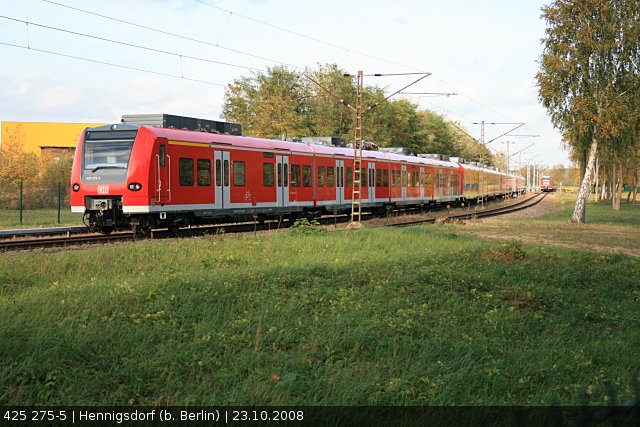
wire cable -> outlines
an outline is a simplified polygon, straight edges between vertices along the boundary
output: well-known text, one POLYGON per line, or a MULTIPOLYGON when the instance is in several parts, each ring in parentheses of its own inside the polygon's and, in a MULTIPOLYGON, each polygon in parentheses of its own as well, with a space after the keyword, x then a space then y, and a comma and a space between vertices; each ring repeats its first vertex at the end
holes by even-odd
POLYGON ((266 70, 229 63, 177 53, 149 47, 102 37, 92 35, 88 34, 64 29, 22 20, 2 15, 0 15, 0 18, 20 22, 26 23, 26 24, 51 30, 88 38, 140 49, 173 56, 177 57, 190 59, 198 61, 245 69, 253 71, 266 71, 266 70))
POLYGON ((0 42, 1 45, 24 49, 58 56, 68 58, 115 67, 125 69, 143 72, 167 77, 171 77, 195 82, 207 84, 215 86, 226 87, 226 85, 203 80, 195 79, 187 77, 166 73, 134 67, 97 60, 93 59, 70 55, 52 51, 8 43, 4 42, 0 42))
POLYGON ((143 25, 97 13, 78 8, 48 0, 42 0, 42 1, 61 7, 70 9, 87 14, 133 26, 155 32, 166 35, 214 47, 230 51, 235 53, 262 60, 298 69, 304 68, 276 60, 253 54, 208 42, 207 41, 185 36, 178 34, 143 25))
MULTIPOLYGON (((197 2, 207 6, 245 19, 263 25, 328 46, 350 53, 398 66, 418 72, 422 72, 422 70, 414 66, 400 63, 354 50, 282 27, 219 7, 202 0, 194 0, 197 2)), ((134 26, 167 35, 227 50, 239 54, 275 63, 296 69, 305 69, 302 67, 265 57, 211 43, 206 41, 142 25, 78 8, 63 4, 50 0, 41 0, 50 4, 70 9, 95 16, 134 26)), ((451 84, 438 75, 433 72, 433 76, 460 95, 468 99, 474 103, 501 116, 515 121, 516 120, 479 101, 467 94, 459 91, 451 84)))

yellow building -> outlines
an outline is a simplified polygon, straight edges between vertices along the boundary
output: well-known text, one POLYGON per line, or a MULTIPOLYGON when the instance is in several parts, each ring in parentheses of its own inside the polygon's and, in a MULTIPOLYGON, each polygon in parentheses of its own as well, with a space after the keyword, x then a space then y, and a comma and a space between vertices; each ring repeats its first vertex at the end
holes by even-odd
POLYGON ((98 123, 65 123, 43 122, 1 122, 1 131, 0 148, 4 150, 5 145, 11 142, 16 141, 20 142, 25 152, 37 154, 39 156, 47 152, 73 151, 77 143, 79 135, 85 128, 103 125, 98 123))

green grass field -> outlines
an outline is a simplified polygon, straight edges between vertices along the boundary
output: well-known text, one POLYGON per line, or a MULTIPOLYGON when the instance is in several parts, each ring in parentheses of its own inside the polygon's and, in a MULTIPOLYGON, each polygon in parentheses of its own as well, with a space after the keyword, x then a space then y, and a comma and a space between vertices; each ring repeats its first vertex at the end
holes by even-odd
MULTIPOLYGON (((640 227, 640 203, 630 204, 625 203, 626 194, 623 194, 620 211, 613 211, 610 201, 606 202, 595 202, 592 195, 586 210, 586 223, 591 224, 601 224, 618 225, 636 227, 640 227)), ((562 194, 552 193, 558 200, 560 204, 560 209, 553 213, 539 218, 540 219, 550 221, 565 221, 570 220, 575 206, 576 194, 562 194)))
POLYGON ((23 217, 22 224, 20 224, 20 214, 19 210, 0 209, 0 229, 27 228, 32 228, 80 225, 82 225, 82 215, 76 214, 72 214, 69 207, 63 207, 60 212, 60 223, 58 223, 58 209, 39 209, 23 210, 23 217))
POLYGON ((497 242, 460 234, 454 225, 428 226, 399 229, 373 229, 305 235, 289 233, 251 237, 215 237, 142 242, 52 253, 9 253, 0 255, 0 401, 9 404, 191 405, 196 404, 316 405, 476 405, 607 404, 611 388, 621 402, 631 398, 640 358, 640 264, 637 258, 520 244, 516 241, 497 242))

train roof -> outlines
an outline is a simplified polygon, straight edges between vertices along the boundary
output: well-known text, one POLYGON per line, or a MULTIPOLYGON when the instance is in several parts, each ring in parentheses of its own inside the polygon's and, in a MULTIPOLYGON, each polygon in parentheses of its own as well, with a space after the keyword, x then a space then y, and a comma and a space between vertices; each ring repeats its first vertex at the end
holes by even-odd
MULTIPOLYGON (((355 151, 351 148, 338 147, 300 142, 296 142, 223 134, 142 125, 124 124, 119 124, 102 126, 106 129, 112 126, 143 129, 156 137, 187 142, 197 142, 209 144, 227 144, 241 147, 272 151, 278 150, 326 156, 352 158, 355 151)), ((451 168, 461 167, 465 169, 491 172, 511 176, 512 174, 484 166, 479 166, 416 156, 410 156, 380 151, 364 150, 362 154, 364 159, 372 159, 387 160, 432 166, 451 168)))
MULTIPOLYGON (((222 134, 148 126, 139 126, 157 137, 180 141, 223 144, 229 144, 235 146, 255 148, 263 150, 278 150, 308 153, 314 153, 321 156, 342 156, 346 158, 352 158, 355 151, 351 148, 338 147, 315 144, 286 141, 243 136, 237 136, 222 134)), ((422 164, 426 166, 434 166, 454 168, 458 167, 458 163, 422 157, 403 155, 379 151, 363 150, 362 154, 364 159, 392 160, 398 162, 408 162, 422 164)))

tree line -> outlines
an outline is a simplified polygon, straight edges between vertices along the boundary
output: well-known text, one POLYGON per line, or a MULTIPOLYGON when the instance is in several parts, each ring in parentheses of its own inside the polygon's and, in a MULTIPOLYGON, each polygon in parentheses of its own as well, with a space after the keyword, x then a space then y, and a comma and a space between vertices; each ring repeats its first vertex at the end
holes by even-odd
MULTIPOLYGON (((308 69, 303 72, 294 71, 282 66, 275 66, 264 72, 255 72, 250 76, 240 77, 227 86, 224 97, 222 117, 226 120, 242 124, 244 134, 259 137, 276 139, 315 136, 330 136, 344 138, 347 142, 354 139, 354 113, 344 105, 336 101, 336 97, 354 105, 357 87, 354 80, 344 76, 346 72, 334 64, 325 64, 314 70, 308 69), (331 95, 307 78, 306 73, 336 96, 331 95)), ((405 99, 391 99, 366 112, 363 117, 364 139, 384 147, 408 147, 415 153, 436 153, 462 157, 471 161, 482 161, 486 164, 493 164, 493 158, 489 150, 469 135, 459 123, 449 121, 442 116, 431 111, 419 110, 417 105, 405 99)), ((383 101, 386 96, 383 88, 375 86, 366 86, 363 91, 364 107, 383 101)))
POLYGON ((537 75, 539 99, 547 109, 553 123, 563 134, 563 143, 571 149, 573 158, 580 162, 583 177, 572 220, 584 223, 586 201, 596 181, 610 184, 613 210, 619 210, 625 182, 637 188, 640 156, 640 0, 556 0, 542 9, 542 16, 547 22, 546 34, 543 40, 544 50, 540 60, 540 69, 537 75))

